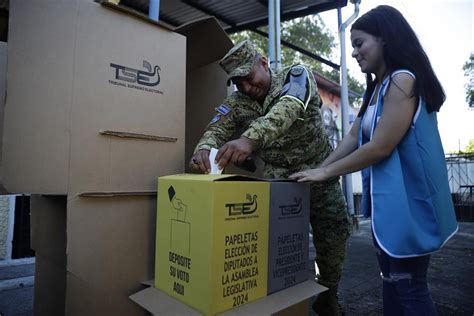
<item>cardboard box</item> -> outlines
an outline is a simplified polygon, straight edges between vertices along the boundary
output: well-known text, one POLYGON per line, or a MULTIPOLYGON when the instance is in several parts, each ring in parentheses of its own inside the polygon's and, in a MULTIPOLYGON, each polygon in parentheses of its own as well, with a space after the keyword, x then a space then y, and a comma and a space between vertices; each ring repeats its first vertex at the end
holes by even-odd
POLYGON ((91 0, 75 0, 59 3, 54 0, 33 0, 27 2, 15 1, 10 4, 7 91, 4 132, 2 173, 6 189, 10 192, 49 194, 67 194, 71 192, 99 191, 124 192, 155 190, 157 176, 182 172, 188 160, 184 150, 189 153, 207 124, 213 110, 226 95, 225 73, 215 65, 233 44, 214 18, 198 21, 173 30, 112 4, 101 5, 91 0), (189 141, 185 141, 185 126, 188 134, 189 141), (186 125, 186 115, 191 125, 186 125))
POLYGON ((34 304, 33 308, 36 316, 49 315, 63 315, 65 311, 66 283, 66 205, 67 201, 65 196, 45 196, 33 195, 30 198, 31 226, 31 248, 35 250, 35 275, 34 304))
POLYGON ((186 132, 185 165, 186 171, 189 171, 189 161, 197 144, 209 122, 215 114, 215 110, 228 95, 227 84, 227 75, 217 63, 233 46, 232 42, 225 32, 219 25, 215 18, 211 17, 186 24, 174 30, 187 38, 186 49, 186 132))
POLYGON ((3 175, 6 189, 12 192, 65 194, 69 192, 96 191, 128 191, 154 189, 154 182, 149 175, 162 174, 183 169, 185 106, 185 38, 179 34, 91 1, 76 0, 64 2, 35 0, 27 2, 15 1, 10 4, 10 14, 8 56, 8 94, 5 119, 3 175))
POLYGON ((27 3, 15 2, 10 5, 10 32, 8 52, 8 92, 3 149, 6 159, 1 171, 9 192, 63 194, 63 206, 44 206, 62 210, 60 218, 37 216, 32 227, 34 249, 39 248, 40 262, 36 276, 38 280, 35 291, 35 314, 62 314, 48 311, 66 311, 66 315, 143 315, 145 311, 128 300, 128 295, 141 289, 140 280, 152 278, 153 270, 156 200, 156 176, 183 172, 185 162, 185 115, 191 115, 193 125, 186 127, 193 134, 200 134, 218 100, 224 98, 227 90, 225 73, 215 64, 233 44, 213 17, 191 23, 174 30, 117 6, 85 0, 76 0, 65 2, 34 0, 27 3), (56 268, 42 264, 55 256, 47 256, 51 251, 63 258, 56 268), (66 233, 63 239, 47 232, 42 227, 66 233), (150 87, 158 78, 146 75, 156 71, 161 75, 159 84, 150 87))
POLYGON ((66 280, 67 273, 65 264, 61 264, 47 257, 45 257, 40 253, 36 253, 35 260, 34 296, 33 305, 34 316, 63 315, 65 314, 66 280))
MULTIPOLYGON (((3 135, 4 113, 5 105, 6 85, 7 63, 7 43, 3 42, 0 42, 0 170, 2 163, 2 145, 3 135)), ((6 193, 6 191, 3 187, 3 181, 0 173, 0 194, 6 193)))
POLYGON ((143 311, 128 300, 129 295, 143 288, 140 284, 140 280, 152 278, 153 272, 154 244, 156 213, 156 195, 112 195, 104 197, 90 196, 83 195, 69 198, 67 208, 67 258, 66 315, 143 315, 143 311))
POLYGON ((157 243, 155 275, 156 287, 207 315, 211 315, 244 304, 267 294, 273 293, 301 282, 308 280, 309 202, 310 192, 310 184, 285 181, 264 181, 260 179, 231 175, 196 175, 183 174, 159 178, 157 229, 157 243), (259 289, 266 288, 254 295, 253 279, 259 289))
MULTIPOLYGON (((257 300, 228 311, 218 314, 222 316, 246 316, 250 315, 269 316, 293 316, 308 315, 309 311, 309 302, 311 297, 316 296, 328 289, 315 282, 313 277, 313 280, 309 280, 257 300)), ((183 315, 190 316, 197 316, 202 315, 200 312, 184 304, 160 290, 151 286, 130 296, 130 299, 154 315, 167 316, 183 315)), ((146 282, 149 286, 155 281, 146 282)))
POLYGON ((183 174, 159 178, 155 270, 155 279, 157 288, 195 308, 206 315, 212 315, 260 298, 267 294, 267 275, 269 208, 269 183, 231 175, 200 175, 183 174))
POLYGON ((96 194, 89 196, 47 196, 33 195, 31 200, 32 228, 32 245, 37 255, 34 315, 120 315, 129 316, 147 314, 143 310, 128 299, 129 295, 143 288, 140 284, 140 280, 152 278, 153 272, 156 202, 156 195, 128 195, 122 193, 117 195, 109 194, 100 197, 96 194))
POLYGON ((270 184, 270 218, 269 233, 268 262, 269 266, 268 271, 269 275, 268 280, 268 294, 273 293, 301 282, 308 280, 308 274, 309 230, 310 186, 308 183, 300 183, 285 181, 272 181, 270 184))

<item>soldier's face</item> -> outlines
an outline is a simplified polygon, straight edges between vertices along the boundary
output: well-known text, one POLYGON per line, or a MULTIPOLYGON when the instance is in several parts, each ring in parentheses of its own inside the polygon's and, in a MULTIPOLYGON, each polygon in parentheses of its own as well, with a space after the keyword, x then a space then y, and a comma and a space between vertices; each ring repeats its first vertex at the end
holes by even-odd
POLYGON ((258 57, 253 66, 252 71, 250 74, 244 77, 236 77, 232 78, 233 83, 234 83, 239 91, 252 99, 262 103, 268 93, 270 88, 271 78, 268 63, 266 58, 262 56, 258 57))

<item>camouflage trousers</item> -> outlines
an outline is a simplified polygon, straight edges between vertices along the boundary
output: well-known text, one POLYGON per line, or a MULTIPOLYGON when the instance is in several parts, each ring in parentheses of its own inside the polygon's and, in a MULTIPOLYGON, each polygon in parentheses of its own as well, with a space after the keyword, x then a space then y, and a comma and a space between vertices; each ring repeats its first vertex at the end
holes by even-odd
MULTIPOLYGON (((346 204, 338 179, 335 179, 330 181, 311 184, 311 199, 310 222, 313 232, 313 241, 316 251, 316 262, 319 270, 318 283, 329 288, 337 289, 341 277, 343 262, 345 258, 346 250, 346 242, 350 233, 351 225, 347 210, 346 204)), ((281 168, 273 166, 267 164, 264 169, 264 176, 267 178, 286 178, 292 173, 306 169, 311 166, 297 170, 291 170, 287 168, 281 168)))

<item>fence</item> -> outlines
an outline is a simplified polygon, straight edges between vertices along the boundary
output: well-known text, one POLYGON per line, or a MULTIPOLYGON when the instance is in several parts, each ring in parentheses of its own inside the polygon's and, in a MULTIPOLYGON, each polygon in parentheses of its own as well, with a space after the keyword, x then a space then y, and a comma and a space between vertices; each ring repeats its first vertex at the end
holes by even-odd
POLYGON ((448 171, 448 178, 457 217, 459 221, 474 221, 474 154, 446 154, 446 160, 448 171))

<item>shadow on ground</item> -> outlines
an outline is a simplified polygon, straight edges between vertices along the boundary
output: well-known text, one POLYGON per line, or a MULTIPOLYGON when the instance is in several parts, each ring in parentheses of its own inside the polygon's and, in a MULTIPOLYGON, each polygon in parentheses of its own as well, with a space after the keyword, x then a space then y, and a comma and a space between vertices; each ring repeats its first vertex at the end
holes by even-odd
MULTIPOLYGON (((474 315, 474 223, 460 223, 458 231, 441 250, 432 255, 428 278, 430 288, 439 315, 474 315)), ((346 315, 382 315, 382 281, 379 275, 380 271, 378 267, 376 256, 373 247, 369 220, 362 220, 358 231, 354 232, 349 239, 345 264, 339 290, 339 294, 344 306, 346 315)))

